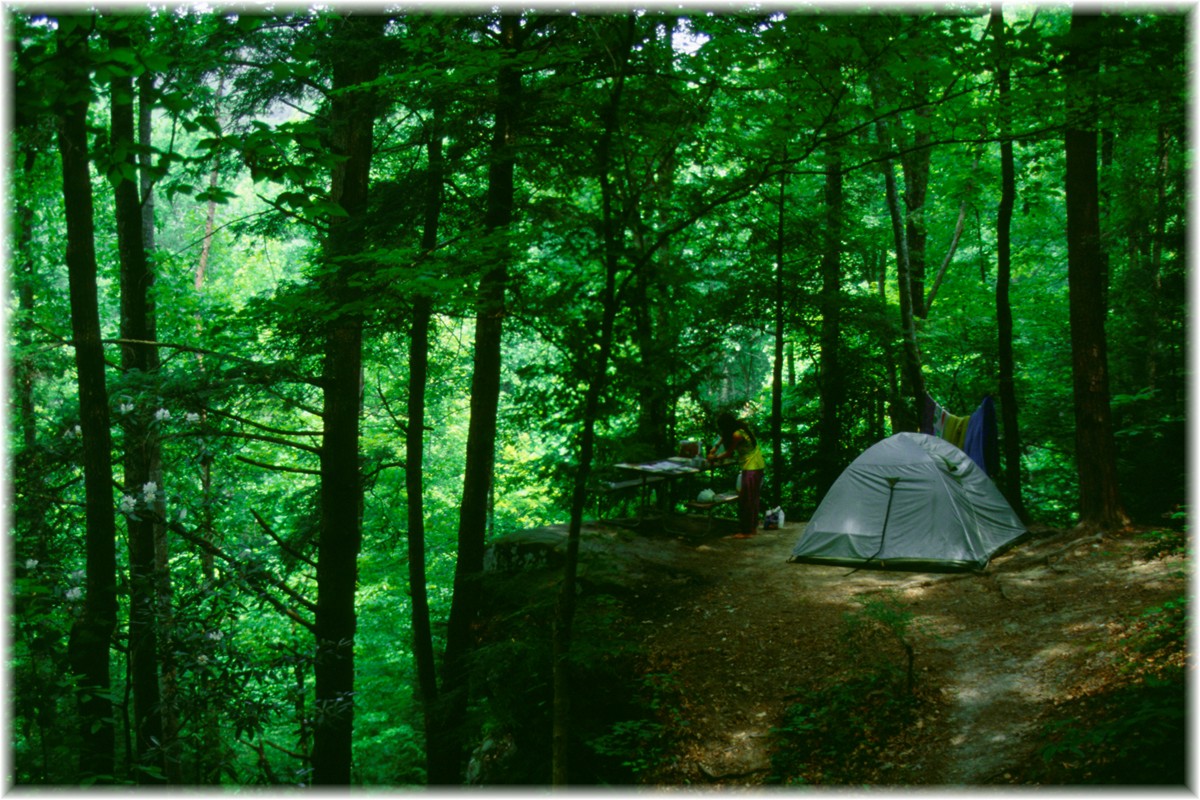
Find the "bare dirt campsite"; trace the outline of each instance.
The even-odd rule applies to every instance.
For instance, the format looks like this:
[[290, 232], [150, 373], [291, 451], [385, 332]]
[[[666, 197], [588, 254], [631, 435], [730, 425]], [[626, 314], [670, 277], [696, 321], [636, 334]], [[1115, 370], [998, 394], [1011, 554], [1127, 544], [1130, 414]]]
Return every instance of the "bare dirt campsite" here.
[[855, 599], [890, 591], [913, 611], [919, 632], [913, 634], [917, 682], [931, 699], [902, 750], [864, 781], [932, 785], [973, 785], [1021, 783], [1019, 768], [1047, 743], [1041, 731], [1059, 702], [1103, 690], [1109, 682], [1120, 681], [1121, 641], [1141, 609], [1171, 601], [1185, 592], [1188, 568], [1179, 558], [1141, 559], [1144, 543], [1132, 537], [1107, 538], [1048, 532], [998, 558], [984, 575], [890, 572], [785, 563], [803, 526], [795, 525], [745, 541], [717, 538], [698, 547], [697, 575], [710, 579], [696, 596], [661, 597], [659, 617], [647, 638], [650, 649], [678, 672], [690, 704], [676, 767], [661, 778], [673, 782], [753, 782], [769, 773], [770, 728], [778, 723], [792, 689], [815, 682], [831, 682], [856, 665], [846, 662], [845, 616], [858, 608]]
[[787, 563], [804, 523], [792, 523], [747, 540], [729, 538], [727, 521], [691, 517], [639, 525], [635, 533], [615, 525], [585, 529], [582, 573], [595, 586], [621, 582], [631, 593], [629, 623], [645, 654], [647, 672], [671, 677], [661, 699], [661, 721], [666, 727], [654, 767], [640, 778], [655, 785], [754, 786], [777, 780], [778, 729], [787, 726], [788, 711], [806, 691], [845, 685], [867, 667], [906, 671], [906, 654], [895, 625], [889, 630], [884, 615], [864, 613], [872, 606], [904, 610], [903, 638], [912, 648], [913, 703], [902, 722], [883, 732], [863, 723], [855, 751], [832, 776], [815, 752], [809, 764], [802, 753], [793, 783], [880, 785], [973, 786], [1067, 782], [1078, 765], [1068, 747], [1058, 759], [1044, 757], [1056, 725], [1076, 718], [1085, 729], [1099, 699], [1129, 683], [1140, 668], [1130, 644], [1139, 636], [1144, 610], [1168, 605], [1186, 593], [1191, 562], [1184, 556], [1156, 553], [1144, 535], [1132, 531], [1106, 535], [1044, 529], [993, 561], [984, 573], [920, 573]]

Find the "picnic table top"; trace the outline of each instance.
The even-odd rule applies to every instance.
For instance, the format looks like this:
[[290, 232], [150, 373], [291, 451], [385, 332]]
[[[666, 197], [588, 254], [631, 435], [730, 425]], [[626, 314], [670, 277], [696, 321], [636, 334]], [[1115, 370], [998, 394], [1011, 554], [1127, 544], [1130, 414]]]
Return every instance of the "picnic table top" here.
[[616, 467], [639, 472], [666, 476], [671, 475], [693, 474], [712, 468], [712, 463], [701, 457], [694, 458], [672, 457], [665, 459], [638, 463], [624, 462], [616, 464]]

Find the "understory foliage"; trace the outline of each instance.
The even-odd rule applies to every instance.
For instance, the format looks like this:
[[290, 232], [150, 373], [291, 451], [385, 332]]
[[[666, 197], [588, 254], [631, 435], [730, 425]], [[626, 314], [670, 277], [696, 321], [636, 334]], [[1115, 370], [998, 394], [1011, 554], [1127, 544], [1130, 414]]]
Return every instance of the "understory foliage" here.
[[1179, 786], [1187, 783], [1190, 753], [1187, 711], [1189, 700], [1189, 597], [1183, 596], [1137, 613], [1120, 636], [1120, 662], [1113, 667], [1122, 675], [1102, 692], [1090, 692], [1056, 706], [1057, 720], [1047, 725], [1043, 733], [1048, 743], [1041, 749], [1040, 762], [1031, 763], [1031, 783], [1071, 785]]
[[[1178, 786], [1187, 783], [1189, 750], [1188, 699], [1188, 664], [1189, 598], [1184, 596], [1130, 615], [1117, 635], [1112, 663], [1096, 667], [1106, 672], [1101, 687], [1056, 699], [1045, 711], [1047, 719], [1039, 731], [1042, 744], [1024, 763], [1004, 764], [1003, 785]], [[940, 703], [939, 687], [925, 680], [908, 692], [903, 653], [895, 649], [915, 617], [890, 598], [857, 598], [864, 608], [846, 616], [847, 662], [857, 666], [834, 679], [796, 692], [775, 734], [770, 782], [788, 785], [844, 785], [920, 783], [919, 775], [905, 769], [902, 780], [888, 771], [900, 767], [914, 740], [923, 736], [923, 717]]]
[[894, 738], [907, 732], [917, 717], [918, 697], [896, 692], [895, 676], [873, 673], [858, 675], [836, 684], [800, 693], [776, 730], [778, 749], [772, 757], [772, 770], [769, 783], [790, 786], [815, 785], [861, 785], [865, 783], [888, 783], [880, 774], [880, 767], [892, 763], [887, 754], [894, 748]]
[[[1132, 614], [1114, 637], [1119, 648], [1110, 669], [1117, 674], [1103, 692], [1087, 692], [1056, 705], [1056, 721], [1047, 725], [1044, 734], [1048, 742], [1030, 768], [1032, 781], [1055, 784], [1176, 786], [1188, 782], [1191, 728], [1187, 713], [1191, 701], [1190, 598], [1185, 595]], [[1151, 544], [1140, 556], [1145, 559], [1187, 556], [1189, 543], [1187, 531], [1151, 530], [1140, 537]]]
[[[548, 750], [552, 707], [552, 605], [532, 600], [527, 575], [489, 580], [489, 611], [481, 645], [474, 655], [483, 688], [474, 713], [482, 734], [467, 775], [473, 785], [524, 785], [549, 782]], [[589, 592], [582, 598], [577, 622], [580, 644], [572, 652], [572, 705], [581, 720], [572, 737], [571, 760], [582, 781], [592, 785], [628, 785], [636, 783], [639, 774], [656, 764], [664, 728], [656, 718], [670, 685], [670, 676], [650, 674], [639, 677], [643, 656], [633, 638], [614, 633], [629, 630], [629, 612], [617, 598], [603, 592]]]
[[878, 597], [856, 597], [862, 608], [846, 614], [842, 641], [847, 662], [856, 666], [829, 684], [803, 688], [795, 692], [781, 722], [774, 731], [775, 741], [770, 782], [788, 785], [838, 785], [872, 783], [881, 779], [880, 767], [895, 762], [894, 738], [909, 732], [922, 710], [936, 695], [937, 688], [914, 683], [913, 671], [916, 616], [894, 595], [886, 593]]
[[597, 754], [618, 760], [621, 767], [628, 771], [626, 775], [614, 774], [624, 779], [610, 781], [614, 783], [639, 783], [645, 775], [662, 766], [667, 759], [672, 733], [686, 723], [679, 712], [677, 696], [681, 689], [672, 673], [652, 672], [642, 673], [639, 686], [634, 696], [635, 701], [626, 712], [630, 718], [620, 720], [612, 724], [610, 730], [592, 740], [589, 745]]
[[[1104, 251], [1091, 276], [1102, 283], [1117, 486], [1130, 517], [1170, 532], [1148, 546], [1176, 553], [1186, 514], [1187, 16], [1164, 8], [1105, 14], [1101, 35], [1074, 42], [1069, 7], [851, 13], [744, 6], [700, 13], [670, 7], [565, 13], [538, 7], [463, 8], [126, 6], [118, 10], [5, 5], [11, 89], [8, 212], [11, 780], [18, 785], [412, 785], [467, 782], [469, 754], [515, 747], [528, 770], [550, 770], [554, 613], [558, 582], [538, 588], [538, 607], [506, 610], [520, 636], [489, 641], [477, 562], [500, 535], [569, 521], [577, 484], [587, 518], [597, 515], [617, 463], [674, 455], [683, 439], [714, 445], [717, 414], [730, 410], [752, 425], [768, 461], [763, 499], [801, 521], [821, 502], [822, 484], [871, 444], [905, 427], [915, 367], [931, 397], [959, 416], [1011, 387], [1017, 454], [994, 478], [1015, 476], [1031, 522], [1066, 526], [1078, 520], [1086, 452], [1077, 452], [1068, 309], [1064, 131], [1081, 127], [1066, 93], [1079, 47], [1095, 65], [1096, 200]], [[569, 718], [577, 784], [651, 779], [672, 680], [639, 676], [633, 653], [606, 650], [607, 605], [583, 607], [568, 659], [582, 681], [595, 670], [612, 692], [579, 698]], [[830, 709], [872, 720], [873, 742], [904, 721], [923, 689], [913, 684], [910, 617], [883, 600], [856, 616], [901, 655], [839, 687], [816, 688], [785, 727], [837, 748]], [[1008, 146], [1013, 151], [1009, 342], [1001, 335], [998, 214]], [[779, 779], [835, 783], [843, 767], [783, 760]], [[1008, 344], [1018, 369], [1000, 374]]]

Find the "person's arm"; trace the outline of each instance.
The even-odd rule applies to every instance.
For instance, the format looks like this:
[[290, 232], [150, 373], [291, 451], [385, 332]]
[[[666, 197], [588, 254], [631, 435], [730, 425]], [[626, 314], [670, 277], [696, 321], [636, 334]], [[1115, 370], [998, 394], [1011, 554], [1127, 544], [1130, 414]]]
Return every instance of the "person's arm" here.
[[[735, 431], [732, 436], [732, 442], [726, 442], [723, 436], [717, 447], [710, 450], [708, 458], [713, 461], [730, 460], [736, 456], [736, 448], [738, 440], [741, 436], [740, 432]], [[724, 448], [723, 452], [717, 453], [718, 447]]]

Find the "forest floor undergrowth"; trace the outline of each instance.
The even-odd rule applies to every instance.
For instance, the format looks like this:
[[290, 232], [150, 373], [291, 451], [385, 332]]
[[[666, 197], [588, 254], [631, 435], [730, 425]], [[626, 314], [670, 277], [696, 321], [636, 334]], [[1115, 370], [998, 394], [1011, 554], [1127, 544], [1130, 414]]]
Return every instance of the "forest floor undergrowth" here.
[[[902, 636], [913, 648], [914, 705], [904, 724], [887, 732], [886, 743], [847, 775], [844, 765], [836, 781], [818, 771], [801, 780], [806, 783], [947, 787], [1017, 785], [1043, 782], [1047, 723], [1087, 714], [1087, 699], [1101, 697], [1129, 681], [1129, 640], [1143, 611], [1187, 595], [1190, 563], [1184, 555], [1148, 555], [1145, 538], [1132, 531], [1096, 536], [1074, 531], [1043, 530], [993, 561], [984, 574], [899, 572], [787, 563], [804, 525], [793, 524], [746, 539], [733, 539], [728, 521], [688, 518], [641, 525], [631, 544], [647, 573], [632, 610], [649, 672], [671, 676], [672, 694], [662, 720], [669, 727], [656, 768], [640, 778], [653, 786], [756, 786], [772, 781], [772, 761], [789, 708], [803, 692], [848, 682], [871, 662], [903, 665], [907, 657], [898, 637], [880, 625], [873, 640], [848, 641], [848, 620], [863, 619], [864, 602], [885, 600], [911, 616]], [[877, 734], [861, 730], [864, 747]]]

